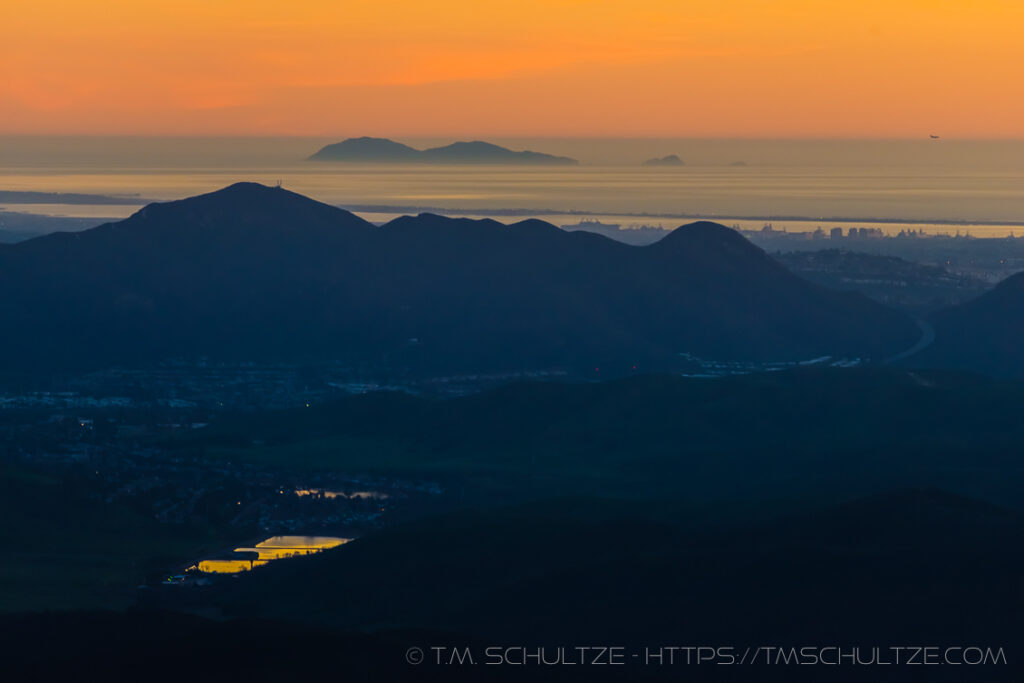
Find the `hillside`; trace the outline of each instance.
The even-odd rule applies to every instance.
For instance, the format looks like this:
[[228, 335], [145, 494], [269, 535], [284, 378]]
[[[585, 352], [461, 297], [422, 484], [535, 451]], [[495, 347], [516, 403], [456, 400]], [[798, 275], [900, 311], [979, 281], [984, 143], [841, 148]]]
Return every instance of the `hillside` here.
[[0, 341], [0, 371], [72, 370], [155, 362], [166, 358], [281, 361], [326, 360], [411, 373], [496, 372], [559, 368], [573, 373], [600, 372], [602, 376], [677, 366], [682, 353], [706, 358], [776, 361], [822, 357], [883, 357], [912, 345], [920, 334], [907, 317], [856, 294], [835, 292], [801, 280], [729, 228], [706, 222], [681, 227], [651, 246], [633, 247], [589, 233], [569, 233], [535, 219], [507, 225], [487, 220], [450, 219], [427, 214], [399, 218], [379, 228], [350, 213], [278, 188], [242, 183], [206, 195], [145, 207], [128, 219], [74, 234], [58, 233], [0, 249], [0, 320], [8, 332]]
[[969, 300], [988, 290], [990, 285], [979, 278], [953, 272], [941, 266], [918, 264], [898, 257], [837, 249], [825, 249], [816, 251], [800, 251], [777, 253], [773, 256], [795, 273], [808, 280], [833, 289], [859, 292], [886, 305], [920, 315]]
[[937, 334], [934, 344], [912, 359], [916, 365], [940, 365], [988, 373], [999, 376], [1024, 377], [1024, 346], [1020, 343], [1024, 336], [1024, 272], [1010, 277], [975, 299], [937, 312], [931, 317]]

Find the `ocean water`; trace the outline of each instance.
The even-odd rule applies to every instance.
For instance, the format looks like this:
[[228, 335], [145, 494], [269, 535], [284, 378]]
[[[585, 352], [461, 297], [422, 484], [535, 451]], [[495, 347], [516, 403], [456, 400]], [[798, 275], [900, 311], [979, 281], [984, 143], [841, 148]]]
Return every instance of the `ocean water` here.
[[[930, 232], [967, 231], [976, 236], [1001, 236], [1024, 227], [1024, 141], [914, 140], [745, 140], [489, 139], [505, 146], [571, 156], [580, 160], [579, 167], [496, 167], [359, 165], [307, 162], [305, 158], [334, 139], [302, 138], [0, 137], [0, 190], [92, 193], [125, 196], [125, 205], [2, 204], [0, 208], [52, 215], [120, 218], [134, 212], [142, 199], [169, 200], [210, 191], [241, 180], [277, 184], [320, 200], [344, 206], [387, 207], [365, 214], [377, 220], [418, 208], [446, 209], [509, 220], [501, 210], [519, 210], [563, 225], [580, 220], [563, 212], [586, 212], [606, 222], [674, 227], [689, 217], [711, 218], [750, 227], [764, 220], [791, 231], [849, 225], [878, 225], [890, 233], [909, 227]], [[681, 168], [644, 168], [642, 160], [677, 153], [687, 164]], [[451, 139], [395, 138], [417, 147], [449, 143]]]

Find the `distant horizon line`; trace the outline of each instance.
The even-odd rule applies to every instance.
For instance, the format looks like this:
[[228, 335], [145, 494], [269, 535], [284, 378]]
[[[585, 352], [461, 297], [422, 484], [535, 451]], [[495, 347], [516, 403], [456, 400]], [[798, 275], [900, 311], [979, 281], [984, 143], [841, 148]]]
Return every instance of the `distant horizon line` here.
[[[590, 217], [607, 217], [651, 219], [769, 222], [778, 221], [825, 224], [829, 223], [897, 225], [914, 226], [928, 225], [958, 227], [1024, 227], [1024, 219], [983, 220], [961, 219], [898, 218], [833, 216], [780, 215], [723, 215], [705, 212], [605, 211], [586, 209], [563, 209], [528, 207], [478, 208], [443, 207], [411, 204], [379, 204], [351, 203], [344, 201], [325, 201], [282, 185], [276, 186], [313, 201], [354, 213], [413, 215], [425, 213], [450, 217], [517, 218], [528, 219], [543, 216]], [[0, 191], [0, 204], [6, 205], [0, 213], [19, 213], [15, 207], [21, 204], [106, 206], [136, 206], [142, 208], [149, 205], [179, 201], [218, 192], [237, 183], [250, 183], [269, 188], [275, 187], [258, 181], [239, 181], [210, 191], [182, 197], [162, 199], [148, 198], [135, 194], [106, 194], [35, 191]], [[33, 212], [27, 215], [63, 217], [57, 214], [37, 214]], [[33, 196], [30, 201], [16, 196], [25, 194]], [[124, 218], [100, 217], [109, 218], [116, 222]]]
[[40, 132], [0, 132], [0, 138], [99, 138], [180, 139], [288, 139], [303, 140], [336, 139], [340, 140], [363, 137], [372, 137], [391, 140], [400, 139], [440, 140], [449, 139], [462, 141], [492, 138], [502, 139], [575, 140], [581, 141], [598, 140], [640, 141], [673, 140], [730, 141], [742, 140], [766, 142], [807, 141], [861, 142], [868, 141], [888, 142], [905, 141], [925, 141], [939, 143], [946, 141], [998, 142], [1009, 141], [1024, 141], [1024, 134], [1018, 135], [973, 136], [969, 135], [947, 135], [928, 133], [912, 136], [860, 136], [844, 135], [830, 136], [812, 135], [808, 136], [768, 135], [697, 135], [675, 134], [627, 135], [569, 135], [513, 133], [433, 133], [429, 134], [415, 133], [368, 134], [364, 133], [311, 133], [307, 134], [247, 133], [98, 133]]

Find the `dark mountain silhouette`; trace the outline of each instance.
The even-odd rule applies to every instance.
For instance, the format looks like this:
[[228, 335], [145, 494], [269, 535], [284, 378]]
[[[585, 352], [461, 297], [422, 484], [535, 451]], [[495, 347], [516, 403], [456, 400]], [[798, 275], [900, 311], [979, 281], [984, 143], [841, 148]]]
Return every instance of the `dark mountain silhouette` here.
[[672, 154], [662, 157], [649, 159], [643, 162], [643, 166], [653, 167], [668, 166], [681, 166], [685, 165], [682, 159], [677, 155]]
[[999, 376], [1024, 377], [1024, 272], [1005, 279], [991, 290], [968, 302], [939, 311], [931, 317], [936, 331], [936, 340], [931, 346], [912, 358], [912, 362], [919, 365], [940, 365], [983, 372]]
[[591, 233], [569, 233], [535, 219], [512, 224], [433, 216], [403, 217], [378, 228], [352, 214], [282, 189], [244, 182], [206, 195], [146, 207], [128, 219], [75, 234], [57, 233], [0, 249], [0, 356], [5, 368], [76, 369], [147, 362], [169, 357], [208, 357], [232, 360], [327, 359], [423, 372], [604, 368], [613, 373], [633, 367], [670, 367], [681, 352], [723, 359], [782, 360], [824, 356], [883, 356], [913, 345], [919, 332], [908, 318], [856, 294], [834, 292], [801, 280], [731, 229], [705, 222], [684, 226], [648, 247], [632, 247]]
[[579, 163], [574, 159], [530, 151], [515, 151], [482, 141], [456, 142], [449, 145], [423, 150], [419, 150], [387, 139], [366, 137], [350, 139], [323, 147], [308, 159], [315, 161], [401, 163], [503, 164], [574, 165]]

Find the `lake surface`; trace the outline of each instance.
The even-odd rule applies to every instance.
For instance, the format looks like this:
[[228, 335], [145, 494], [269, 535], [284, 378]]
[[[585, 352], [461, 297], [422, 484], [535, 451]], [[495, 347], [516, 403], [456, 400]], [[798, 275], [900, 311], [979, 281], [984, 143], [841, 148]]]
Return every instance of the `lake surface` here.
[[[6, 204], [1, 208], [55, 215], [122, 218], [137, 210], [139, 198], [169, 200], [207, 192], [241, 180], [276, 184], [329, 203], [346, 206], [431, 207], [514, 221], [499, 210], [518, 209], [558, 224], [577, 222], [561, 212], [588, 211], [605, 222], [678, 226], [683, 216], [712, 218], [726, 222], [772, 220], [778, 229], [811, 230], [851, 224], [881, 226], [889, 233], [913, 224], [930, 232], [954, 232], [944, 223], [963, 222], [977, 236], [1004, 235], [1024, 224], [1024, 141], [632, 140], [493, 139], [497, 144], [572, 156], [582, 161], [579, 167], [505, 167], [354, 165], [303, 161], [330, 139], [294, 138], [122, 138], [0, 137], [0, 190], [92, 193], [136, 196], [116, 206]], [[676, 168], [642, 168], [644, 159], [672, 153], [680, 155], [687, 165]], [[384, 220], [408, 209], [363, 211], [372, 220]], [[418, 147], [451, 141], [401, 139]]]

